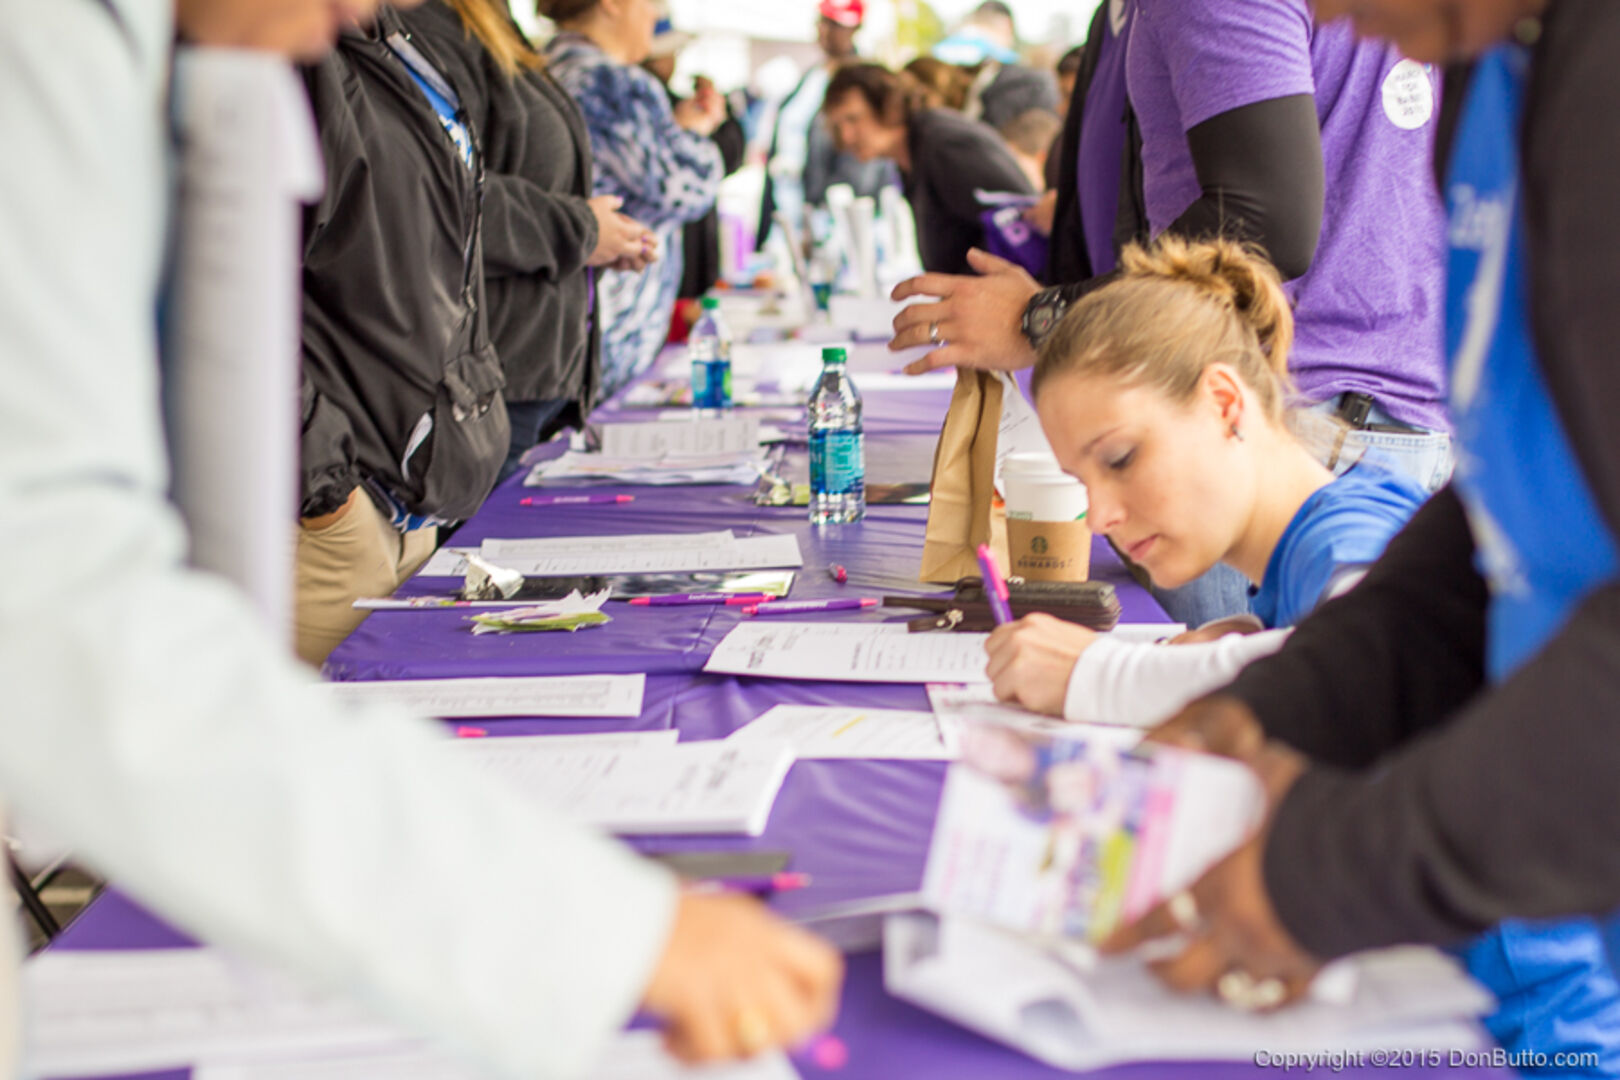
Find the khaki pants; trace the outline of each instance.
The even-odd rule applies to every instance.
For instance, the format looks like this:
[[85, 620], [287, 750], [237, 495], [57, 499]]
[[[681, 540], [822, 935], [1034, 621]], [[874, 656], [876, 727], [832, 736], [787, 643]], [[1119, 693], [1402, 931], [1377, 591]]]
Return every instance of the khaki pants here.
[[353, 601], [362, 597], [387, 597], [431, 556], [436, 546], [436, 528], [431, 526], [400, 534], [379, 511], [372, 499], [362, 491], [339, 520], [317, 529], [298, 527], [296, 550], [296, 593], [295, 616], [296, 650], [299, 657], [317, 668], [369, 613], [352, 608]]

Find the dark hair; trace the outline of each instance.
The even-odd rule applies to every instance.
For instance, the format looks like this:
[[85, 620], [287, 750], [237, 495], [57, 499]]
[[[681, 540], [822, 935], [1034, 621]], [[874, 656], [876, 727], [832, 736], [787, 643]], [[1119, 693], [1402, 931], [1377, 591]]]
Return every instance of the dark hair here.
[[915, 115], [935, 105], [928, 90], [911, 75], [892, 71], [878, 64], [861, 62], [842, 65], [832, 77], [824, 97], [823, 108], [841, 101], [852, 93], [861, 95], [881, 123], [888, 125], [908, 125]]
[[1080, 69], [1085, 49], [1085, 45], [1077, 45], [1065, 52], [1057, 64], [1056, 73], [1060, 77], [1076, 76]]
[[536, 9], [539, 14], [555, 23], [564, 24], [578, 19], [597, 7], [599, 0], [536, 0]]

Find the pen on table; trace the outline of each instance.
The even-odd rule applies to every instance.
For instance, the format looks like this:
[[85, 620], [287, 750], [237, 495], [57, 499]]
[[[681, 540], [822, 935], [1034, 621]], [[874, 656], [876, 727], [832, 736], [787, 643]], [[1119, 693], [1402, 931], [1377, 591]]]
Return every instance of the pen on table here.
[[711, 604], [723, 604], [734, 606], [757, 603], [771, 599], [771, 594], [761, 593], [726, 593], [689, 593], [631, 597], [627, 603], [638, 606], [673, 606]]
[[839, 584], [845, 584], [848, 579], [847, 568], [840, 564], [830, 564], [827, 569], [828, 574], [831, 579]]
[[879, 606], [882, 602], [875, 598], [848, 598], [842, 599], [787, 601], [767, 601], [743, 607], [743, 613], [748, 616], [811, 613], [846, 610], [855, 610]]
[[774, 874], [762, 875], [728, 876], [699, 879], [692, 883], [692, 890], [702, 892], [743, 892], [757, 894], [791, 891], [807, 887], [810, 883], [810, 874], [801, 872], [779, 872]]
[[482, 738], [488, 735], [488, 731], [482, 728], [466, 726], [457, 726], [454, 730], [454, 736], [457, 738]]
[[563, 505], [582, 505], [619, 504], [633, 502], [636, 496], [628, 494], [609, 494], [597, 493], [593, 494], [528, 496], [520, 499], [519, 505], [525, 507], [541, 507]]
[[1013, 621], [1007, 584], [995, 560], [994, 554], [987, 545], [980, 544], [977, 550], [977, 554], [984, 580], [984, 591], [996, 625], [1002, 625]]

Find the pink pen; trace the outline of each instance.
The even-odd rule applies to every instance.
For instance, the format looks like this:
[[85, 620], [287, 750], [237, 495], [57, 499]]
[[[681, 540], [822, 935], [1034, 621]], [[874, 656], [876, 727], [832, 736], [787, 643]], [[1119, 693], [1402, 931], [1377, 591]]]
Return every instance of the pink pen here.
[[775, 615], [825, 612], [847, 610], [856, 610], [879, 606], [881, 601], [875, 598], [841, 599], [764, 602], [744, 607], [742, 612], [746, 615]]
[[487, 730], [481, 728], [466, 726], [459, 726], [454, 729], [454, 734], [456, 738], [482, 738], [488, 735]]
[[829, 1033], [813, 1037], [808, 1043], [793, 1052], [795, 1056], [822, 1070], [832, 1071], [844, 1068], [849, 1062], [849, 1052], [846, 1044], [835, 1035]]
[[977, 554], [984, 580], [984, 590], [996, 625], [1003, 625], [1013, 621], [1007, 584], [995, 560], [994, 554], [987, 545], [980, 544], [977, 550]]
[[627, 603], [637, 606], [673, 606], [714, 604], [739, 605], [756, 603], [770, 599], [770, 594], [758, 593], [741, 594], [737, 593], [692, 593], [632, 597]]
[[566, 505], [622, 504], [634, 501], [635, 496], [628, 494], [597, 494], [528, 496], [520, 499], [519, 505], [525, 507], [540, 507]]

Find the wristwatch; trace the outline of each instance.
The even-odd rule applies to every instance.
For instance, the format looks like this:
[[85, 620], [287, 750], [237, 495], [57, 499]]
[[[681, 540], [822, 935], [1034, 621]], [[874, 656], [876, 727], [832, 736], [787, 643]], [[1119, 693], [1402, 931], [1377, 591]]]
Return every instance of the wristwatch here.
[[1034, 295], [1027, 304], [1022, 317], [1021, 332], [1037, 350], [1059, 323], [1070, 304], [1059, 286], [1042, 290]]

